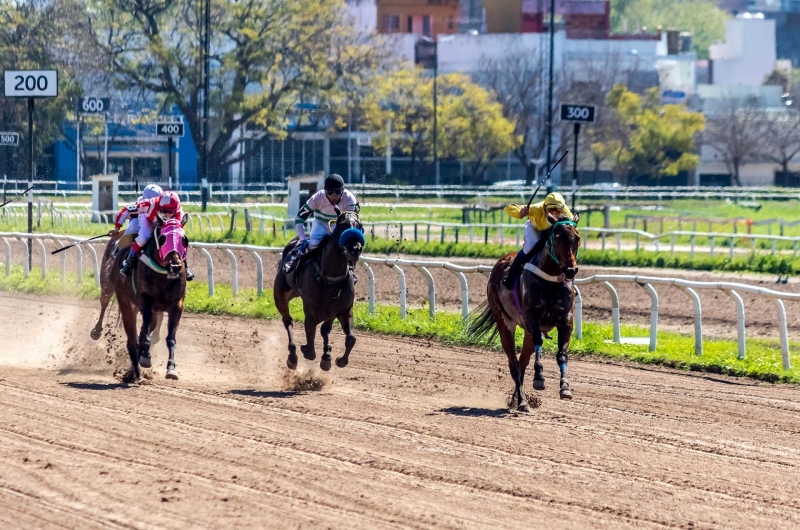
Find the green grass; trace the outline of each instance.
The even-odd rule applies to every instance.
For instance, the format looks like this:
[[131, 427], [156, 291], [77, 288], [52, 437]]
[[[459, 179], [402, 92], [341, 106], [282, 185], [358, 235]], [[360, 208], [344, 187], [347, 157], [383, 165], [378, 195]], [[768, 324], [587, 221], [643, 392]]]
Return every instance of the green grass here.
[[[778, 339], [748, 339], [746, 359], [737, 359], [737, 342], [730, 340], [704, 340], [704, 355], [699, 356], [694, 353], [694, 337], [666, 331], [658, 332], [658, 347], [656, 352], [647, 352], [647, 345], [609, 344], [612, 335], [611, 325], [585, 322], [583, 338], [571, 340], [570, 353], [572, 357], [594, 356], [669, 367], [679, 369], [724, 374], [751, 378], [769, 382], [800, 383], [800, 343], [790, 341], [790, 356], [793, 368], [783, 371]], [[432, 320], [426, 308], [409, 310], [406, 319], [400, 319], [399, 308], [379, 305], [373, 314], [369, 314], [367, 304], [359, 301], [354, 308], [355, 326], [360, 329], [378, 333], [431, 339], [446, 345], [463, 346], [484, 346], [500, 356], [500, 346], [497, 340], [490, 344], [474, 340], [467, 335], [465, 323], [458, 313], [439, 312]], [[207, 285], [201, 282], [193, 282], [188, 285], [186, 308], [187, 312], [261, 319], [276, 319], [279, 315], [274, 304], [271, 290], [266, 290], [260, 298], [253, 289], [243, 289], [234, 297], [229, 285], [216, 284], [214, 297], [208, 296]], [[34, 269], [28, 278], [24, 278], [21, 269], [14, 268], [10, 277], [0, 276], [0, 290], [43, 295], [63, 295], [76, 296], [86, 299], [98, 299], [99, 291], [89, 277], [80, 286], [75, 283], [75, 276], [69, 277], [63, 285], [55, 275], [43, 280], [39, 271]], [[643, 326], [622, 326], [622, 337], [646, 337], [649, 331]], [[303, 319], [302, 302], [294, 299], [290, 306], [294, 319]], [[555, 341], [546, 341], [544, 349], [552, 355], [555, 351]], [[522, 345], [522, 331], [517, 329], [517, 344]]]

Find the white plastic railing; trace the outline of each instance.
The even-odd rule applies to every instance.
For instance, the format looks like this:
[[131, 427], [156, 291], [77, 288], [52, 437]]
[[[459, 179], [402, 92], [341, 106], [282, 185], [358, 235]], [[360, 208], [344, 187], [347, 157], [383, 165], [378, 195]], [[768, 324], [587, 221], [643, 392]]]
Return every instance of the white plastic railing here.
[[[658, 317], [659, 306], [657, 293], [654, 286], [673, 286], [686, 293], [693, 305], [695, 350], [698, 355], [702, 355], [702, 305], [696, 290], [718, 290], [727, 294], [735, 303], [739, 358], [744, 358], [746, 353], [745, 308], [740, 293], [748, 293], [772, 299], [776, 309], [783, 367], [786, 371], [791, 367], [786, 312], [784, 302], [800, 302], [800, 293], [787, 293], [740, 283], [722, 282], [702, 282], [679, 279], [636, 275], [596, 275], [573, 281], [576, 294], [574, 332], [578, 339], [583, 335], [583, 299], [579, 287], [590, 284], [599, 284], [608, 292], [611, 300], [613, 342], [620, 343], [626, 341], [621, 337], [619, 297], [613, 283], [634, 283], [640, 285], [651, 297], [651, 314], [649, 336], [649, 349], [654, 352], [657, 347]], [[469, 295], [467, 274], [478, 273], [489, 276], [493, 268], [487, 265], [457, 265], [446, 261], [389, 259], [362, 255], [361, 263], [367, 272], [369, 313], [374, 313], [376, 299], [373, 266], [383, 265], [393, 269], [398, 276], [400, 315], [405, 319], [407, 312], [405, 267], [418, 269], [428, 282], [428, 303], [431, 318], [436, 315], [436, 286], [430, 268], [443, 268], [458, 278], [461, 288], [461, 314], [465, 319], [469, 313]], [[263, 295], [264, 277], [262, 254], [280, 254], [284, 248], [197, 242], [191, 246], [200, 250], [207, 262], [209, 296], [214, 296], [215, 280], [214, 259], [208, 250], [215, 249], [223, 251], [228, 257], [231, 269], [231, 284], [234, 295], [238, 294], [238, 259], [233, 251], [241, 251], [253, 256], [256, 267], [258, 296]], [[10, 239], [15, 239], [26, 246], [35, 242], [41, 253], [41, 266], [43, 278], [47, 276], [47, 250], [43, 242], [49, 240], [60, 246], [85, 240], [79, 237], [50, 234], [0, 233], [6, 248], [6, 277], [11, 274], [12, 250]], [[95, 283], [99, 287], [99, 262], [95, 246], [104, 245], [107, 240], [100, 240], [75, 246], [79, 281], [83, 281], [83, 248], [87, 248], [91, 258]], [[65, 282], [66, 256], [66, 251], [61, 256], [61, 281]], [[25, 276], [29, 275], [28, 260], [23, 259]]]

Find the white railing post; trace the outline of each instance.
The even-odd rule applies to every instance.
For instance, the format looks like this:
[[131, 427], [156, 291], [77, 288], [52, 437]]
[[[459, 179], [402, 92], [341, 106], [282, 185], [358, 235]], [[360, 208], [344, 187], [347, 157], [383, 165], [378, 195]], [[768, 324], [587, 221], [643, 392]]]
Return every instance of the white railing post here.
[[782, 358], [782, 365], [784, 370], [789, 370], [791, 366], [789, 354], [789, 343], [785, 307], [782, 300], [775, 297], [773, 300], [777, 310], [778, 316], [778, 327], [780, 338]]
[[18, 237], [17, 236], [17, 240], [25, 246], [24, 259], [23, 257], [24, 267], [24, 278], [28, 278], [30, 271], [30, 266], [29, 262], [28, 257], [30, 250], [29, 248], [30, 244], [29, 240]]
[[257, 271], [257, 296], [261, 297], [263, 293], [263, 283], [264, 285], [263, 276], [263, 262], [260, 256], [257, 251], [253, 250], [252, 253], [256, 261]]
[[224, 249], [230, 260], [232, 269], [231, 281], [232, 287], [232, 294], [237, 297], [238, 293], [238, 263], [236, 259], [235, 254], [228, 248], [224, 248]]
[[603, 282], [601, 285], [607, 290], [611, 297], [612, 307], [612, 320], [613, 342], [618, 344], [621, 342], [620, 327], [620, 317], [619, 300], [618, 295], [614, 287], [608, 282]]
[[402, 319], [406, 319], [406, 281], [404, 271], [396, 263], [392, 265], [392, 269], [396, 271], [398, 275], [399, 291], [400, 317]]
[[86, 244], [91, 254], [94, 273], [94, 278], [96, 287], [100, 287], [100, 283], [99, 264], [97, 254], [95, 248], [90, 244]]
[[213, 260], [211, 254], [204, 248], [200, 248], [200, 250], [203, 254], [206, 259], [207, 266], [208, 286], [208, 292], [209, 296], [213, 297], [215, 284], [214, 277], [214, 269]]
[[738, 348], [738, 359], [745, 359], [746, 344], [745, 329], [745, 312], [743, 300], [737, 292], [733, 290], [726, 290], [727, 294], [736, 302], [737, 322]]
[[78, 282], [80, 285], [83, 281], [83, 252], [80, 245], [74, 247], [77, 251], [78, 255], [77, 262], [77, 270]]
[[42, 278], [45, 279], [47, 275], [47, 252], [44, 244], [41, 238], [38, 237], [34, 239], [37, 241], [41, 254], [41, 268]]
[[367, 272], [368, 278], [368, 308], [369, 314], [374, 314], [375, 302], [375, 279], [373, 270], [367, 262], [362, 260], [361, 262]]
[[[61, 263], [60, 280], [62, 284], [66, 282], [66, 252], [61, 252]], [[54, 239], [58, 246], [60, 248], [64, 246], [60, 239]]]
[[682, 287], [683, 292], [689, 296], [693, 303], [695, 335], [695, 352], [698, 356], [703, 354], [702, 329], [702, 307], [700, 298], [692, 288], [686, 287]]
[[657, 346], [658, 315], [659, 307], [658, 300], [658, 296], [656, 291], [651, 284], [645, 283], [638, 284], [647, 291], [651, 299], [651, 317], [650, 322], [649, 351], [655, 351]]
[[5, 258], [6, 277], [10, 277], [11, 270], [12, 250], [10, 242], [4, 237], [3, 240], [6, 246], [6, 260]]
[[582, 324], [583, 326], [582, 317], [582, 297], [579, 288], [573, 284], [573, 288], [575, 293], [574, 312], [574, 334], [577, 339], [582, 339], [583, 333]]
[[429, 271], [426, 267], [423, 266], [418, 268], [426, 278], [428, 283], [428, 291], [429, 311], [431, 319], [435, 318], [436, 293], [434, 279]]
[[459, 279], [461, 286], [462, 312], [462, 318], [466, 319], [469, 314], [469, 305], [468, 284], [466, 276], [461, 272], [448, 269], [452, 273]]

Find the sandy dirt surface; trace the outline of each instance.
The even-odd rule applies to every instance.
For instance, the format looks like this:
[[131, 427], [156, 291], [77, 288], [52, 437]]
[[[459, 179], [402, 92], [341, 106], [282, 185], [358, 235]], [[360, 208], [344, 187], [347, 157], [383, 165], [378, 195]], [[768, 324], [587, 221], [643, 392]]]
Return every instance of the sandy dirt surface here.
[[[153, 379], [133, 388], [119, 384], [113, 374], [125, 361], [119, 330], [111, 326], [99, 343], [87, 339], [97, 309], [71, 301], [0, 295], [0, 326], [4, 339], [0, 355], [0, 528], [532, 528], [797, 528], [800, 523], [800, 388], [595, 361], [571, 362], [574, 401], [558, 400], [555, 362], [546, 358], [547, 391], [538, 394], [542, 405], [529, 414], [508, 414], [504, 405], [511, 386], [504, 356], [475, 349], [448, 348], [426, 341], [361, 334], [348, 368], [324, 373], [302, 359], [299, 378], [285, 370], [285, 335], [279, 323], [187, 315], [179, 329], [177, 361], [182, 380], [170, 383], [163, 378], [167, 352], [161, 344], [155, 349]], [[334, 357], [343, 349], [343, 337], [336, 327], [333, 334]]]

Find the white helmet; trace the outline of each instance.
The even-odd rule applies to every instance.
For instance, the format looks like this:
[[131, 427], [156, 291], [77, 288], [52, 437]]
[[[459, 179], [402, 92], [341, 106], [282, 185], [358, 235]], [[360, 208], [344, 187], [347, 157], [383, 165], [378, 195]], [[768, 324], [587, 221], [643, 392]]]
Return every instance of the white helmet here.
[[142, 194], [145, 200], [153, 199], [162, 195], [163, 191], [159, 185], [155, 184], [151, 184], [146, 186]]

